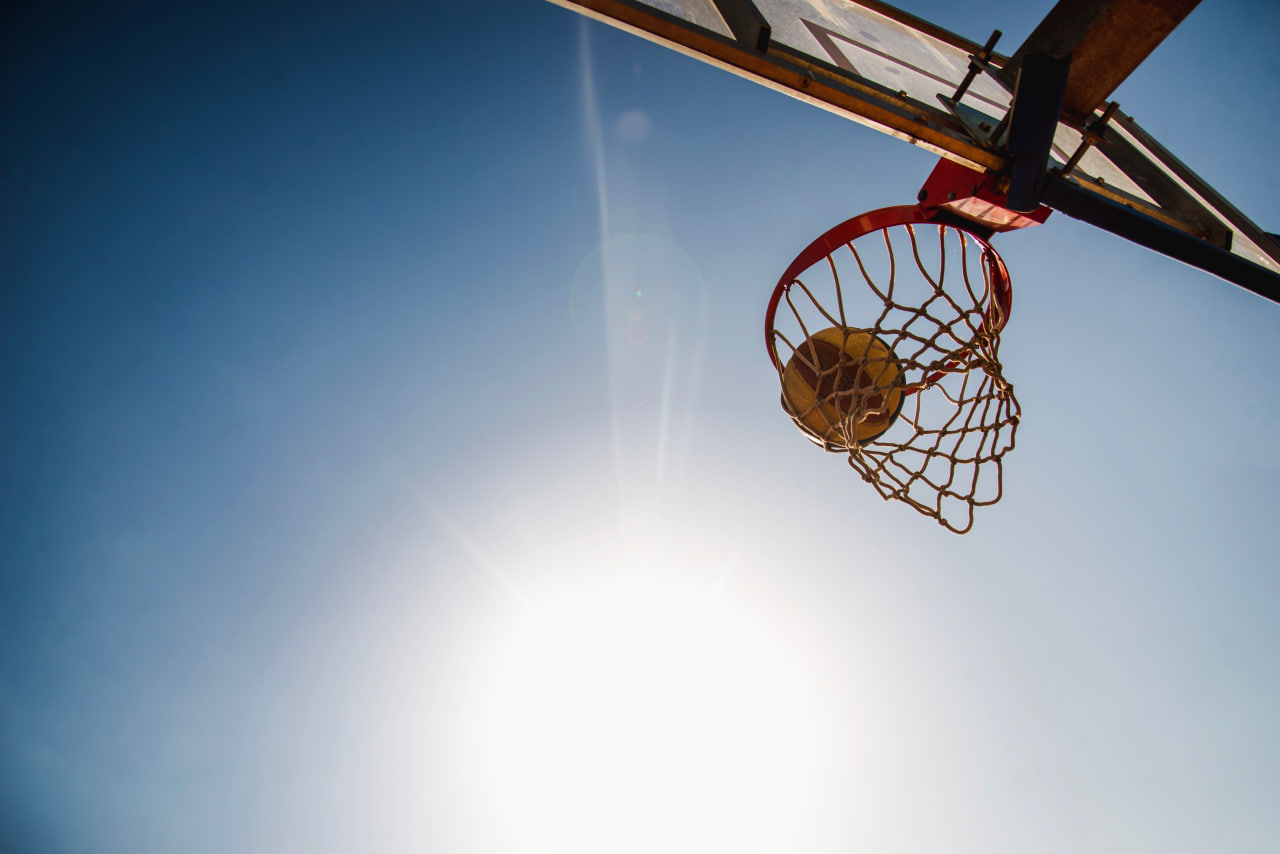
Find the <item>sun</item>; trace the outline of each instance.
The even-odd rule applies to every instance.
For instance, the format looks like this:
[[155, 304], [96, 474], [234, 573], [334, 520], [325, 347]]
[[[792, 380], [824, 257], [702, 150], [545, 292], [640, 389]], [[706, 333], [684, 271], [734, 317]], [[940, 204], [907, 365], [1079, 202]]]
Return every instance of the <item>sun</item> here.
[[487, 795], [520, 840], [519, 850], [592, 851], [662, 851], [750, 850], [777, 833], [796, 771], [794, 758], [806, 731], [795, 670], [786, 666], [785, 645], [770, 637], [757, 615], [715, 607], [683, 595], [619, 587], [543, 604], [497, 643], [489, 663], [483, 729]]

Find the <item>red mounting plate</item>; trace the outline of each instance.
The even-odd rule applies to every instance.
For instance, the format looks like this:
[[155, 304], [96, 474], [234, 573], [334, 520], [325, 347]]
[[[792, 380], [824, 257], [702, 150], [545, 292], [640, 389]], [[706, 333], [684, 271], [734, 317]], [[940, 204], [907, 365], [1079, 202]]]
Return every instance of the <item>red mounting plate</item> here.
[[1004, 232], [1041, 224], [1048, 218], [1052, 210], [1043, 204], [1030, 213], [1020, 213], [1007, 208], [1006, 196], [997, 189], [1000, 183], [998, 175], [992, 172], [981, 173], [944, 158], [939, 161], [918, 195], [920, 206], [926, 211], [945, 210], [995, 232]]

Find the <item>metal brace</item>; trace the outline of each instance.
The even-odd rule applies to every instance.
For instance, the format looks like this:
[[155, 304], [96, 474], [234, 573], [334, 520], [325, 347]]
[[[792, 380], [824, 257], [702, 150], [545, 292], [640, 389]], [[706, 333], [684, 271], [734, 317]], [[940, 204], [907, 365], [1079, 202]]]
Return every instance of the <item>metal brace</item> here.
[[1002, 34], [1000, 30], [995, 30], [982, 49], [975, 54], [970, 55], [969, 70], [957, 89], [951, 100], [958, 103], [979, 72], [987, 70], [992, 51]]
[[1118, 102], [1112, 101], [1100, 117], [1088, 123], [1084, 128], [1082, 142], [1066, 163], [1057, 173], [1065, 177], [1073, 171], [1091, 146], [1100, 141], [1107, 125], [1118, 107]]

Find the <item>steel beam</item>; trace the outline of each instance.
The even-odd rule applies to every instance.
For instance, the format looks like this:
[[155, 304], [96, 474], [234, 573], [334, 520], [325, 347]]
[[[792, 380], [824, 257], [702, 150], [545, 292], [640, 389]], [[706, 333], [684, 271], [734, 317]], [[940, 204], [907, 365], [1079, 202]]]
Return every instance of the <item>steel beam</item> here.
[[1228, 251], [1082, 187], [1069, 179], [1051, 174], [1045, 183], [1044, 202], [1055, 210], [1088, 223], [1172, 258], [1210, 273], [1274, 302], [1280, 303], [1280, 275]]
[[1064, 101], [1064, 112], [1067, 118], [1082, 124], [1106, 101], [1115, 90], [1179, 24], [1198, 4], [1200, 0], [1060, 0], [999, 72], [1000, 81], [1011, 91], [1024, 58], [1037, 52], [1072, 56], [1072, 66]]

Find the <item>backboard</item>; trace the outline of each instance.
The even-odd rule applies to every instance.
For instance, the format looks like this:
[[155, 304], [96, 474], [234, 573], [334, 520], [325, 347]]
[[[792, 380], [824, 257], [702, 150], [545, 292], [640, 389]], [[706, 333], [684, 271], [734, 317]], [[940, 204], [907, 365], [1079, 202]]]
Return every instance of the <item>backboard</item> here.
[[971, 530], [975, 509], [1001, 500], [1004, 457], [1014, 446], [1021, 410], [996, 351], [1011, 303], [1008, 270], [988, 241], [993, 234], [1043, 223], [1053, 210], [1085, 221], [1280, 303], [1280, 242], [1250, 220], [1108, 100], [1117, 87], [1195, 7], [1200, 0], [1060, 0], [1012, 55], [996, 54], [999, 30], [979, 44], [877, 0], [552, 0], [940, 155], [913, 204], [873, 210], [833, 227], [802, 250], [776, 284], [766, 314], [765, 343], [781, 384], [781, 407], [805, 436], [826, 451], [845, 455], [850, 466], [886, 500], [897, 499], [957, 534]]
[[996, 179], [1021, 211], [1045, 205], [1212, 273], [1270, 299], [1280, 302], [1280, 245], [1106, 99], [1122, 81], [1195, 6], [1198, 0], [1061, 0], [1011, 57], [993, 52], [999, 33], [979, 44], [877, 0], [551, 0], [916, 145]]

